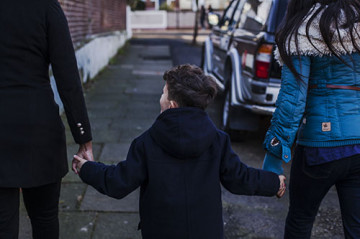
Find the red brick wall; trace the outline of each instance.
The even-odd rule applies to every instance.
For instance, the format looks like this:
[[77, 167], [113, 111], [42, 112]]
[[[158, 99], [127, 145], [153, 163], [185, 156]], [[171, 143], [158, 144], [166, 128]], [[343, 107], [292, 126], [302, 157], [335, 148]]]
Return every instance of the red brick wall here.
[[60, 4], [61, 4], [69, 23], [70, 31], [74, 42], [78, 42], [84, 40], [89, 35], [107, 32], [117, 30], [126, 30], [126, 0], [59, 0]]
[[145, 1], [146, 7], [146, 9], [154, 9], [155, 7], [155, 2], [148, 0]]

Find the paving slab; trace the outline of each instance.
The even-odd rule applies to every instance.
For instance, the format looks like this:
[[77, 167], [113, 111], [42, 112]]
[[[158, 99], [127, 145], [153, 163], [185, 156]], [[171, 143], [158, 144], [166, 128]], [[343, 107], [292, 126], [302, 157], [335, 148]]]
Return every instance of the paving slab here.
[[[111, 118], [92, 118], [91, 121], [91, 128], [95, 130], [105, 130], [109, 129], [111, 122], [112, 124], [113, 119]], [[113, 110], [118, 110], [117, 108]]]
[[128, 117], [123, 119], [114, 121], [113, 122], [110, 126], [110, 129], [113, 130], [117, 130], [126, 128], [126, 127], [130, 129], [135, 129], [138, 131], [144, 131], [148, 129], [153, 123], [155, 120], [155, 116], [152, 120], [148, 120], [152, 118], [148, 117], [144, 118], [137, 119], [139, 118], [128, 118]]
[[92, 98], [88, 100], [87, 101], [87, 107], [88, 111], [96, 110], [101, 109], [116, 109], [119, 105], [119, 103], [127, 99], [127, 96], [123, 94], [127, 86], [124, 86], [124, 90], [123, 88], [121, 92], [107, 93], [109, 92], [102, 94], [97, 94], [88, 98]]
[[[131, 103], [134, 102], [140, 103], [142, 102], [148, 104], [153, 103], [157, 105], [158, 107], [159, 103], [160, 97], [162, 93], [162, 88], [160, 92], [154, 92], [153, 94], [149, 94], [139, 95], [141, 96], [134, 94], [136, 95], [130, 95], [130, 97], [129, 99]], [[164, 87], [164, 83], [163, 81], [163, 85]]]
[[120, 130], [120, 142], [125, 143], [130, 143], [136, 138], [142, 135], [143, 131], [144, 130]]
[[59, 212], [60, 228], [60, 239], [91, 239], [95, 225], [97, 213], [93, 212]]
[[[100, 109], [89, 112], [89, 116], [90, 120], [95, 120], [99, 121], [103, 119], [106, 120], [112, 119], [115, 118], [122, 118], [126, 117], [127, 114], [126, 113], [124, 110], [119, 110], [119, 108], [121, 109], [121, 106], [119, 107], [115, 109]], [[93, 127], [92, 130], [94, 130]]]
[[168, 46], [166, 45], [155, 46], [153, 45], [141, 45], [141, 47], [137, 47], [134, 49], [142, 49], [141, 54], [138, 55], [138, 57], [145, 57], [162, 56], [170, 56], [170, 50]]
[[103, 130], [99, 129], [101, 130], [92, 130], [93, 142], [96, 143], [104, 143], [119, 142], [120, 140], [120, 132], [112, 130]]
[[[90, 110], [107, 109], [111, 110], [113, 109], [117, 109], [119, 102], [119, 100], [115, 99], [109, 99], [107, 100], [97, 101], [95, 100], [90, 103], [87, 103], [87, 108], [90, 112]], [[102, 95], [97, 95], [93, 97], [102, 97]]]
[[122, 161], [126, 159], [127, 153], [130, 147], [130, 143], [105, 143], [103, 149], [99, 158], [99, 161], [104, 162], [109, 162], [116, 163]]
[[95, 190], [93, 187], [89, 186], [87, 189], [80, 207], [80, 210], [96, 211], [107, 212], [139, 212], [139, 190], [136, 190], [124, 198], [119, 200], [120, 199], [115, 199], [102, 194]]
[[139, 114], [135, 112], [130, 112], [128, 113], [126, 118], [144, 120], [148, 120], [153, 122], [159, 114], [160, 112], [160, 108], [159, 110], [155, 110], [151, 109], [151, 110], [146, 112], [146, 114]]
[[80, 183], [62, 183], [61, 192], [59, 202], [59, 210], [62, 211], [73, 211], [79, 208], [81, 200], [82, 200], [86, 189], [88, 186], [83, 183], [79, 182]]
[[92, 239], [110, 239], [114, 238], [125, 239], [141, 239], [141, 234], [139, 230], [137, 230], [137, 226], [140, 220], [138, 214], [128, 213], [119, 214], [117, 213], [99, 213], [97, 218], [96, 227]]
[[[284, 219], [278, 220], [283, 217], [284, 212], [274, 211], [265, 211], [258, 209], [247, 209], [241, 208], [241, 213], [238, 214], [239, 208], [230, 204], [223, 208], [225, 217], [224, 222], [225, 238], [231, 239], [240, 238], [244, 238], [248, 239], [259, 238], [265, 239], [272, 238], [282, 238], [282, 234], [278, 232], [283, 231]], [[255, 218], [261, 218], [261, 220], [252, 220]]]

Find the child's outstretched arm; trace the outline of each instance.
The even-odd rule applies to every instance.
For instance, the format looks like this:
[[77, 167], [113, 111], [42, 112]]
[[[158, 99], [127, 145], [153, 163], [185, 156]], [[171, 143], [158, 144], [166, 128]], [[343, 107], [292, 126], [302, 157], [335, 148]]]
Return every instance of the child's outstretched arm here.
[[280, 193], [280, 180], [278, 175], [274, 173], [267, 171], [262, 170], [249, 167], [240, 161], [239, 157], [232, 150], [230, 141], [229, 136], [226, 136], [226, 141], [224, 147], [223, 157], [221, 163], [220, 172], [220, 176], [221, 182], [224, 187], [231, 192], [235, 194], [248, 195], [271, 196], [277, 195], [277, 193]]
[[81, 169], [79, 175], [84, 182], [92, 186], [100, 192], [109, 196], [120, 199], [126, 196], [140, 186], [144, 182], [147, 177], [147, 172], [141, 146], [135, 139], [130, 147], [126, 160], [121, 162], [116, 165], [106, 165], [102, 163], [86, 161], [80, 158], [74, 157], [78, 162], [77, 167]]

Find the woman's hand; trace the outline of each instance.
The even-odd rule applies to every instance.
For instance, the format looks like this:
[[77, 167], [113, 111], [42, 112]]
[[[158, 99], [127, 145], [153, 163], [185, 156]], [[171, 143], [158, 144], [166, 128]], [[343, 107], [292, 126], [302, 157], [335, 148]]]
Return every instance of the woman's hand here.
[[[81, 168], [83, 165], [83, 164], [87, 162], [88, 160], [82, 158], [76, 155], [74, 155], [73, 161], [73, 169], [75, 168], [75, 171], [76, 169], [75, 173], [78, 174], [80, 172]], [[74, 164], [75, 166], [74, 168]]]
[[[80, 145], [77, 153], [76, 156], [78, 156], [76, 159], [74, 154], [74, 157], [72, 163], [72, 170], [77, 174], [78, 174], [81, 167], [86, 161], [94, 161], [93, 157], [92, 146], [92, 141], [90, 141], [88, 142]], [[79, 161], [81, 160], [85, 160], [85, 162]], [[79, 166], [80, 164], [80, 168]]]
[[279, 175], [280, 185], [279, 190], [276, 195], [279, 199], [280, 198], [284, 195], [286, 190], [286, 186], [285, 182], [286, 178], [284, 175]]

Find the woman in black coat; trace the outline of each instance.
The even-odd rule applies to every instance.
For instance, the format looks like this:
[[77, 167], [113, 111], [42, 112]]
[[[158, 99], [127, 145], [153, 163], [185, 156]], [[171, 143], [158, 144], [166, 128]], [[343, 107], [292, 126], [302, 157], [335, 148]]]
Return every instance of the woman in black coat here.
[[74, 51], [65, 16], [57, 0], [39, 0], [35, 1], [21, 0], [0, 0], [0, 159], [0, 238], [18, 238], [19, 222], [19, 188], [22, 188], [24, 203], [31, 221], [33, 232], [33, 238], [59, 238], [58, 205], [60, 191], [61, 179], [68, 171], [65, 135], [64, 126], [59, 115], [58, 106], [55, 102], [49, 79], [49, 65], [51, 64], [57, 86], [75, 142], [80, 145], [78, 155], [88, 154], [92, 158], [91, 132], [85, 104]]

